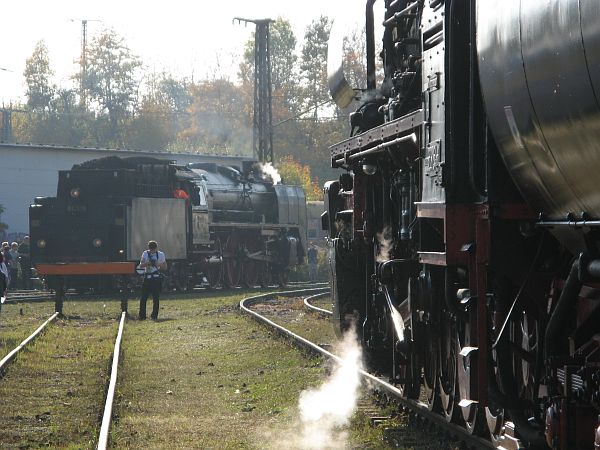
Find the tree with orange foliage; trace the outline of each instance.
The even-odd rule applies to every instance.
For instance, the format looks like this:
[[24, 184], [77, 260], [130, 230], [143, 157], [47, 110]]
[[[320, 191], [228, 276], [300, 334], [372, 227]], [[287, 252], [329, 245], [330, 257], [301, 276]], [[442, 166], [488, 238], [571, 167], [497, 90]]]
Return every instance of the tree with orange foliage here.
[[290, 154], [281, 158], [277, 166], [277, 169], [282, 179], [283, 184], [297, 185], [303, 187], [307, 200], [323, 200], [323, 193], [318, 181], [318, 179], [313, 180], [311, 176], [311, 171], [310, 166], [302, 164], [295, 160]]

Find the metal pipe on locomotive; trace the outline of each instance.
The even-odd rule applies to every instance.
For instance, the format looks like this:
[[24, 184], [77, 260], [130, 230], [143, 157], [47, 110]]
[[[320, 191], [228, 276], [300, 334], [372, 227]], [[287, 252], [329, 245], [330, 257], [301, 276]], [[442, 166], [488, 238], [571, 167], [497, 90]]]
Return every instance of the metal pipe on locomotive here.
[[[384, 81], [376, 86], [373, 0], [366, 1], [367, 86], [358, 109], [350, 115], [353, 137], [330, 147], [332, 167], [346, 170], [338, 179], [325, 184], [326, 211], [322, 226], [329, 231], [334, 319], [340, 332], [355, 324], [370, 364], [390, 377], [410, 399], [424, 395], [428, 407], [470, 431], [488, 437], [498, 448], [600, 448], [600, 321], [600, 234], [600, 191], [596, 182], [600, 164], [600, 3], [593, 0], [504, 1], [480, 0], [385, 0], [382, 60]], [[330, 48], [329, 80], [333, 98], [344, 108], [355, 95], [346, 82], [334, 48]]]
[[301, 187], [276, 184], [262, 174], [257, 163], [248, 161], [242, 169], [209, 163], [197, 163], [181, 166], [166, 160], [139, 157], [127, 158], [110, 157], [89, 161], [59, 173], [57, 197], [39, 197], [30, 207], [30, 231], [32, 246], [32, 262], [51, 287], [101, 291], [116, 289], [119, 276], [133, 274], [135, 266], [150, 239], [156, 239], [169, 260], [168, 285], [184, 292], [195, 285], [254, 286], [285, 282], [289, 268], [302, 262], [306, 251], [306, 204], [304, 192]]

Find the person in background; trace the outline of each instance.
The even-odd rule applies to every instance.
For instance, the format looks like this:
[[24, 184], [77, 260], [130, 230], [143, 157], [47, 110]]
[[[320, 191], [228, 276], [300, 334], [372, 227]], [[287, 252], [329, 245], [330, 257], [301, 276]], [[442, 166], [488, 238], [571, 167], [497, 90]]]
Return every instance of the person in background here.
[[9, 242], [5, 241], [3, 243], [2, 241], [2, 246], [1, 251], [3, 255], [5, 264], [7, 264], [7, 268], [8, 266], [8, 262], [10, 258], [10, 253], [9, 255], [10, 249]]
[[10, 279], [8, 268], [4, 262], [3, 254], [4, 253], [0, 252], [0, 297], [6, 297], [6, 291], [8, 287]]
[[19, 261], [18, 242], [12, 242], [10, 248], [9, 252], [10, 258], [7, 265], [8, 267], [10, 280], [9, 285], [9, 289], [13, 290], [17, 289], [18, 269], [19, 265]]
[[21, 282], [22, 288], [27, 290], [31, 289], [31, 271], [30, 248], [30, 240], [29, 236], [25, 236], [22, 243], [19, 245], [18, 250], [20, 256], [21, 278], [22, 278]]
[[311, 282], [316, 282], [318, 274], [318, 251], [314, 243], [315, 242], [310, 242], [310, 247], [307, 252], [307, 257], [309, 269], [309, 278]]
[[153, 298], [153, 307], [151, 317], [154, 321], [157, 319], [159, 311], [159, 297], [162, 286], [162, 276], [160, 272], [167, 269], [166, 257], [164, 253], [158, 250], [157, 242], [153, 240], [148, 242], [148, 250], [144, 251], [141, 257], [139, 268], [145, 268], [142, 292], [140, 300], [139, 319], [142, 320], [146, 319], [146, 303], [150, 294]]

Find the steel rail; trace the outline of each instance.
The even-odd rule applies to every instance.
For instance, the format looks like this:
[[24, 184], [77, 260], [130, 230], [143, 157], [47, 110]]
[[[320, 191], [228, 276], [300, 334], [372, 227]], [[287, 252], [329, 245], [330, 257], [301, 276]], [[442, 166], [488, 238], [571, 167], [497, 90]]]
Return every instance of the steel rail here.
[[27, 338], [0, 361], [0, 376], [4, 370], [8, 363], [14, 359], [18, 353], [20, 351], [37, 337], [45, 328], [48, 324], [52, 322], [58, 317], [59, 313], [55, 312], [54, 314], [41, 325]]
[[[393, 385], [361, 369], [357, 369], [359, 374], [373, 388], [389, 395], [405, 407], [409, 409], [414, 413], [452, 433], [468, 445], [482, 449], [495, 449], [494, 445], [486, 439], [471, 434], [464, 428], [452, 423], [448, 423], [444, 417], [430, 411], [425, 403], [403, 397], [402, 391]], [[280, 334], [292, 340], [308, 350], [332, 360], [339, 364], [345, 363], [341, 358], [300, 336], [251, 310], [250, 306], [277, 296], [302, 295], [314, 290], [304, 290], [281, 292], [277, 292], [270, 294], [264, 294], [247, 298], [240, 301], [240, 310], [249, 315], [259, 322], [273, 328]]]
[[304, 301], [304, 305], [310, 310], [314, 312], [328, 316], [332, 316], [333, 312], [313, 305], [309, 302], [313, 299], [314, 299], [326, 296], [330, 294], [329, 291], [321, 293], [315, 294], [305, 298]]
[[112, 420], [112, 412], [114, 396], [116, 385], [121, 344], [125, 320], [126, 320], [126, 312], [122, 312], [115, 344], [112, 362], [110, 381], [107, 393], [103, 417], [100, 430], [97, 449], [100, 450], [104, 450], [107, 448], [110, 425]]

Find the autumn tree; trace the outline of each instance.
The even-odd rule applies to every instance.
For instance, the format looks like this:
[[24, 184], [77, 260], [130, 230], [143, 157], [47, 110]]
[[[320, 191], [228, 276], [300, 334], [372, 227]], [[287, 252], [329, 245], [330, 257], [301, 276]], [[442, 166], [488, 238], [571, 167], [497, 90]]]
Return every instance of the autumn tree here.
[[192, 97], [185, 80], [177, 80], [172, 75], [165, 73], [154, 73], [147, 76], [143, 92], [132, 119], [127, 123], [125, 143], [128, 148], [139, 149], [150, 149], [165, 150], [177, 139], [177, 135], [183, 130], [187, 121], [188, 109], [191, 105]]
[[331, 25], [331, 21], [325, 16], [320, 16], [320, 18], [311, 22], [306, 29], [302, 49], [300, 66], [301, 82], [305, 89], [304, 102], [307, 108], [311, 108], [314, 119], [319, 118], [319, 111], [323, 104], [329, 101], [331, 98], [329, 94], [327, 82], [327, 46]]
[[108, 114], [108, 138], [115, 144], [122, 144], [121, 128], [125, 118], [131, 111], [136, 97], [138, 85], [137, 76], [137, 71], [141, 66], [141, 62], [137, 56], [133, 55], [125, 43], [123, 38], [119, 36], [112, 30], [106, 30], [90, 43], [88, 50], [88, 67], [85, 81], [87, 90], [91, 101], [95, 102], [100, 111]]
[[24, 73], [26, 86], [27, 106], [28, 109], [35, 112], [48, 112], [56, 89], [50, 80], [54, 74], [50, 67], [48, 50], [44, 41], [40, 39], [37, 43], [31, 56], [27, 58]]
[[322, 200], [323, 198], [322, 190], [317, 180], [313, 180], [311, 176], [311, 169], [308, 165], [304, 165], [294, 159], [291, 155], [281, 157], [277, 165], [277, 169], [282, 179], [282, 182], [286, 184], [301, 186], [305, 192], [307, 200]]
[[239, 112], [243, 110], [243, 103], [240, 93], [240, 87], [227, 80], [221, 79], [212, 81], [204, 81], [190, 87], [191, 101], [186, 119], [187, 123], [184, 129], [179, 133], [178, 140], [170, 149], [207, 153], [229, 155], [238, 154], [252, 154], [252, 129], [248, 126], [247, 119]]

